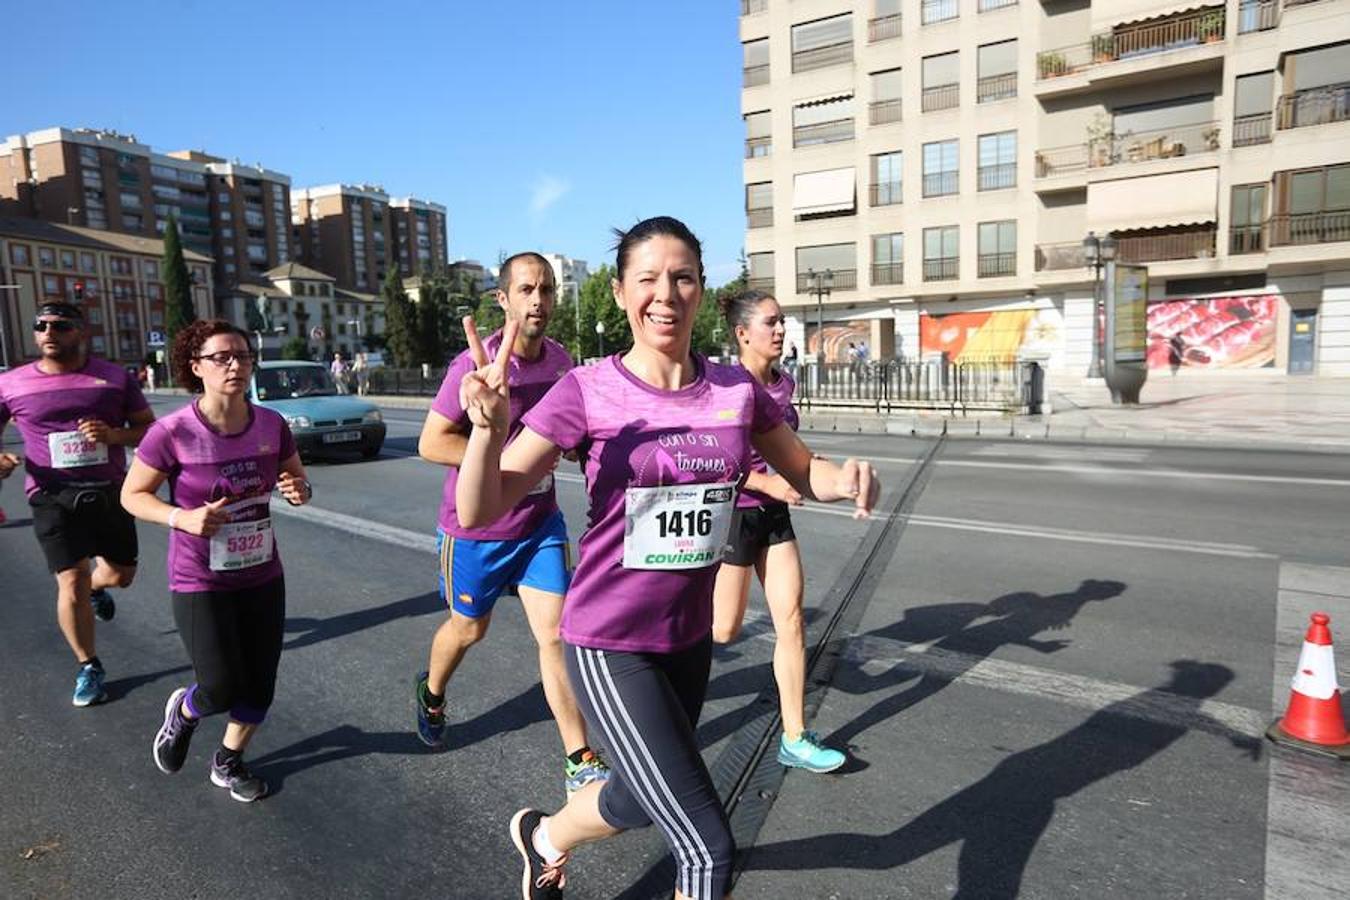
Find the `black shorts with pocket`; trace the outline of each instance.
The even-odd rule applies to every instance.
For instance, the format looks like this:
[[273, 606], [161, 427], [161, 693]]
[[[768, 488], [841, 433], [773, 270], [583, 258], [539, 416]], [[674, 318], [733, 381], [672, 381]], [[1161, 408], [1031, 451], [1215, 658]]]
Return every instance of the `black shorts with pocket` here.
[[56, 573], [73, 567], [82, 560], [97, 556], [122, 566], [135, 566], [138, 558], [138, 541], [133, 517], [120, 505], [120, 485], [88, 489], [82, 497], [76, 498], [77, 492], [70, 489], [40, 490], [30, 497], [35, 535], [45, 555], [50, 573]]
[[733, 513], [727, 544], [724, 549], [723, 562], [743, 566], [754, 565], [758, 560], [762, 551], [772, 545], [795, 540], [789, 507], [784, 503], [773, 503], [758, 507], [736, 508]]

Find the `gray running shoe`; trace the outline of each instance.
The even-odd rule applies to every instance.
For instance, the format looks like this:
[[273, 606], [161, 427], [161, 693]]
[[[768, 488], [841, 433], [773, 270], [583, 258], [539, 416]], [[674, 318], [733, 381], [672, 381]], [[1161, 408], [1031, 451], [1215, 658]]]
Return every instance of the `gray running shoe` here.
[[225, 765], [218, 765], [213, 757], [209, 780], [216, 786], [229, 789], [232, 798], [241, 802], [253, 802], [267, 796], [270, 788], [263, 779], [252, 774], [242, 760], [236, 757]]
[[152, 754], [157, 768], [168, 775], [181, 770], [198, 721], [186, 718], [181, 712], [183, 699], [187, 693], [187, 688], [180, 688], [172, 692], [166, 704], [163, 722], [153, 741]]

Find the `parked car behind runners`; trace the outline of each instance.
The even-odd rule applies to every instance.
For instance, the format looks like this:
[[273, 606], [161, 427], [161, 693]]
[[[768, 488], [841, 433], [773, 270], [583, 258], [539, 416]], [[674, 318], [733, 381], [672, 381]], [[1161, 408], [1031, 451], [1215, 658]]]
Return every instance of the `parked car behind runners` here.
[[252, 395], [260, 405], [278, 411], [287, 420], [302, 456], [310, 456], [317, 450], [358, 449], [364, 458], [373, 458], [379, 453], [387, 433], [380, 410], [368, 401], [349, 395], [340, 395], [327, 367], [321, 363], [298, 361], [266, 361], [259, 363], [253, 376]]

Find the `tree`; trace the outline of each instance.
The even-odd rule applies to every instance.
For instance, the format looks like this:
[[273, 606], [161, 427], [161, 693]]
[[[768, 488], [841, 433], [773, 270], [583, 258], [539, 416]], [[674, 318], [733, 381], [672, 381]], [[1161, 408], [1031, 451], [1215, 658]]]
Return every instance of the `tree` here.
[[581, 359], [594, 357], [600, 355], [600, 339], [596, 332], [596, 322], [603, 322], [605, 328], [603, 342], [606, 355], [629, 348], [632, 344], [632, 336], [625, 311], [615, 302], [611, 283], [616, 272], [612, 266], [604, 265], [589, 276], [580, 286], [581, 323], [580, 328]]
[[403, 286], [402, 279], [396, 267], [391, 267], [381, 291], [385, 302], [385, 341], [395, 367], [406, 368], [416, 365], [417, 361], [416, 311]]
[[416, 306], [416, 350], [418, 362], [434, 366], [446, 365], [446, 350], [444, 341], [449, 300], [449, 283], [444, 274], [433, 274], [424, 270], [419, 280], [418, 300]]
[[287, 360], [306, 360], [310, 359], [310, 354], [308, 341], [304, 337], [296, 336], [289, 339], [283, 346], [281, 350], [281, 358]]
[[184, 257], [175, 215], [170, 212], [164, 232], [161, 277], [164, 286], [166, 311], [165, 322], [168, 343], [172, 345], [174, 337], [178, 332], [198, 318], [192, 296], [192, 285]]

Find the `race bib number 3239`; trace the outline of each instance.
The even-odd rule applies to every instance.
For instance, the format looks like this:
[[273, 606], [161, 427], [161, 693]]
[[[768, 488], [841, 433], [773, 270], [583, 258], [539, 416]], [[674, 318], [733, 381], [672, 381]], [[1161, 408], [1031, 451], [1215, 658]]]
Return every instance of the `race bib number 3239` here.
[[76, 468], [103, 464], [108, 461], [108, 445], [100, 442], [90, 441], [80, 431], [49, 432], [48, 441], [52, 467], [58, 469]]
[[625, 533], [623, 566], [628, 569], [657, 570], [677, 570], [707, 567], [720, 559], [729, 529], [736, 491], [734, 483], [719, 483], [628, 488], [625, 495]]

